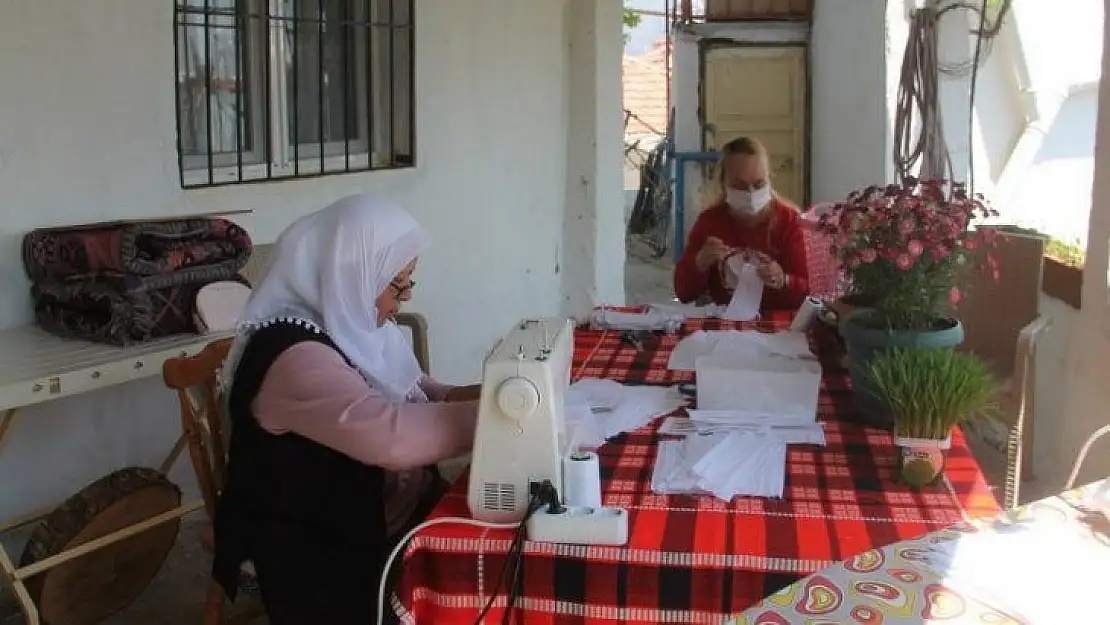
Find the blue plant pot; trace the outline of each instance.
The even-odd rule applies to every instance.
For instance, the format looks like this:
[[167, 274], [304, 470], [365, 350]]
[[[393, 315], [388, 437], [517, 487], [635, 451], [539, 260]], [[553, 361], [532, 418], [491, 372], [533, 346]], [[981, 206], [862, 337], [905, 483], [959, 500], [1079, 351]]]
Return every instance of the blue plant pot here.
[[857, 309], [848, 314], [841, 322], [839, 330], [847, 348], [849, 369], [856, 407], [860, 416], [865, 422], [878, 427], [889, 428], [893, 427], [893, 418], [887, 405], [878, 395], [867, 373], [870, 361], [877, 354], [889, 348], [954, 348], [960, 345], [964, 339], [964, 328], [958, 319], [950, 319], [947, 327], [929, 331], [894, 331], [876, 328], [870, 323], [875, 313], [869, 309]]

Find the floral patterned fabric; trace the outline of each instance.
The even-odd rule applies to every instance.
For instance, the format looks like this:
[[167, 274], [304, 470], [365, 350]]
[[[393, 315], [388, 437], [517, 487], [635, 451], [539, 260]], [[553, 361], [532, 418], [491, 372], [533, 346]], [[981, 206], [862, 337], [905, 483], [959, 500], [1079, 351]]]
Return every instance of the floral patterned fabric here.
[[[1057, 553], [1055, 561], [1072, 567], [1079, 556], [1099, 564], [1099, 577], [1110, 575], [1110, 520], [1085, 504], [1100, 484], [1096, 483], [985, 520], [960, 525], [913, 540], [896, 543], [881, 549], [870, 550], [808, 577], [772, 595], [728, 622], [737, 625], [828, 625], [846, 623], [870, 625], [918, 625], [941, 622], [953, 625], [1020, 625], [1042, 623], [1104, 622], [1106, 614], [1092, 602], [1089, 612], [1077, 603], [1075, 607], [1085, 615], [1073, 621], [1074, 613], [1062, 620], [1024, 617], [1021, 607], [1031, 605], [1028, 593], [1016, 598], [1012, 592], [989, 595], [980, 589], [988, 587], [954, 575], [934, 557], [935, 550], [948, 543], [952, 552], [960, 553], [954, 542], [977, 534], [1005, 541], [1005, 548], [1012, 553], [1029, 553], [1033, 545], [1022, 541], [1043, 540], [1046, 531], [1067, 534], [1074, 553]], [[1032, 598], [1040, 609], [1069, 599], [1048, 590], [1043, 597]], [[1028, 557], [1029, 572], [1050, 565]]]
[[216, 272], [230, 276], [236, 274], [246, 263], [251, 253], [251, 240], [245, 230], [227, 219], [193, 218], [187, 219], [141, 222], [122, 222], [106, 225], [37, 229], [25, 235], [23, 242], [23, 260], [26, 273], [32, 281], [79, 279], [97, 276], [151, 276], [163, 274], [184, 274], [179, 282], [193, 282], [195, 277]]
[[166, 221], [132, 222], [34, 230], [23, 239], [23, 267], [33, 283], [31, 291], [36, 321], [44, 330], [66, 338], [74, 338], [123, 346], [160, 337], [195, 331], [193, 308], [197, 290], [214, 281], [234, 280], [248, 260], [252, 249], [249, 235], [239, 226], [225, 219], [193, 218]]

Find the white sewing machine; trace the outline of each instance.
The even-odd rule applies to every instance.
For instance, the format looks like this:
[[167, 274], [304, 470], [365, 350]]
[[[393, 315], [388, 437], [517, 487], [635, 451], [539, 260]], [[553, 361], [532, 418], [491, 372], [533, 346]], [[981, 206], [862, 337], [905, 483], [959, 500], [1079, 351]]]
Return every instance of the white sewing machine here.
[[567, 318], [525, 319], [517, 324], [494, 346], [484, 362], [478, 420], [469, 479], [468, 503], [473, 518], [490, 522], [518, 522], [524, 517], [530, 498], [529, 485], [548, 480], [562, 493], [562, 463], [568, 444], [564, 430], [564, 400], [569, 386], [573, 351], [573, 322]]

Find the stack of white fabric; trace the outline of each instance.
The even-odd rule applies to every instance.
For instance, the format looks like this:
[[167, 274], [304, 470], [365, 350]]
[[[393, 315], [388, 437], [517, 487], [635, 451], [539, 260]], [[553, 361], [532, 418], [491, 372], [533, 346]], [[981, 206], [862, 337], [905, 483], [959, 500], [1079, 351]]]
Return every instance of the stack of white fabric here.
[[565, 417], [571, 449], [595, 449], [603, 444], [608, 438], [640, 428], [655, 418], [673, 412], [684, 405], [685, 399], [674, 387], [624, 385], [611, 380], [597, 379], [583, 379], [571, 385], [565, 399]]
[[686, 436], [683, 440], [662, 442], [653, 475], [653, 491], [663, 494], [708, 493], [728, 501], [737, 495], [781, 498], [785, 483], [787, 444], [826, 444], [824, 428], [815, 420], [821, 372], [804, 333], [786, 332], [772, 334], [752, 331], [696, 332], [681, 341], [673, 352], [668, 367], [674, 370], [696, 370], [698, 410], [689, 411], [689, 419], [669, 418], [660, 429], [660, 433]]
[[689, 436], [681, 440], [665, 441], [660, 444], [652, 480], [652, 491], [661, 494], [693, 494], [707, 493], [727, 501], [738, 495], [748, 496], [782, 498], [785, 478], [786, 442], [779, 436], [765, 429], [746, 432], [733, 431], [725, 433]]

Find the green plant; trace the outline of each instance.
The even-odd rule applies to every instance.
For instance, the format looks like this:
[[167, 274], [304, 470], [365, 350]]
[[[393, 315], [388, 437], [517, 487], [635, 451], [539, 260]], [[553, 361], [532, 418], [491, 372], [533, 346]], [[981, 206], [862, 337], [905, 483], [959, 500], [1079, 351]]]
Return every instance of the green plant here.
[[1081, 268], [1085, 265], [1085, 250], [1080, 244], [1078, 240], [1073, 243], [1067, 243], [1058, 239], [1050, 237], [1046, 243], [1045, 254], [1069, 266]]
[[[920, 181], [909, 178], [903, 185], [873, 186], [855, 191], [820, 218], [818, 229], [832, 239], [831, 252], [843, 266], [849, 287], [848, 295], [874, 309], [872, 318], [879, 327], [902, 331], [924, 331], [937, 329], [938, 318], [945, 316], [962, 297], [963, 271], [964, 266], [981, 266], [997, 274], [998, 266], [988, 250], [993, 244], [994, 230], [972, 230], [973, 221], [997, 215], [986, 203], [981, 195], [969, 196], [964, 185], [940, 180]], [[986, 263], [981, 264], [975, 256], [986, 253]]]
[[953, 426], [975, 418], [994, 418], [999, 408], [996, 402], [997, 381], [985, 363], [975, 355], [942, 348], [892, 348], [875, 355], [869, 364], [868, 374], [874, 384], [876, 394], [890, 406], [895, 422], [895, 434], [901, 437], [940, 440], [946, 438]]
[[[632, 29], [636, 27], [640, 24], [642, 17], [640, 13], [633, 9], [626, 6], [623, 9], [623, 13], [622, 20], [624, 28]], [[628, 43], [630, 37], [627, 32], [623, 34], [625, 43]]]

